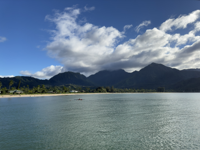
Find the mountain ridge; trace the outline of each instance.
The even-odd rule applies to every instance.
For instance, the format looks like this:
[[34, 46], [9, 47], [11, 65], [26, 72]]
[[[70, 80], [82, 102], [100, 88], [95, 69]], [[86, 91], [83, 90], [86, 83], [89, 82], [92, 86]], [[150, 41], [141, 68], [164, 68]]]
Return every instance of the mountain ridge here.
[[[70, 71], [57, 74], [48, 80], [41, 80], [36, 78], [23, 76], [18, 76], [10, 78], [0, 78], [0, 80], [4, 86], [8, 87], [10, 79], [14, 81], [13, 86], [17, 86], [20, 79], [21, 81], [21, 86], [27, 86], [27, 83], [31, 87], [43, 84], [47, 86], [59, 86], [71, 84], [82, 86], [98, 87], [99, 86], [113, 86], [117, 88], [132, 88], [155, 89], [159, 87], [165, 87], [166, 89], [183, 90], [185, 89], [181, 85], [187, 86], [187, 91], [190, 88], [192, 89], [193, 87], [189, 87], [186, 85], [193, 85], [197, 87], [199, 85], [195, 84], [195, 80], [199, 81], [200, 75], [200, 71], [188, 70], [180, 70], [173, 68], [168, 67], [162, 64], [152, 63], [143, 68], [139, 71], [135, 71], [131, 73], [126, 72], [122, 69], [114, 70], [103, 70], [96, 73], [87, 77], [80, 73], [75, 73]], [[188, 84], [190, 79], [194, 84]], [[199, 87], [195, 89], [200, 89], [200, 85]]]

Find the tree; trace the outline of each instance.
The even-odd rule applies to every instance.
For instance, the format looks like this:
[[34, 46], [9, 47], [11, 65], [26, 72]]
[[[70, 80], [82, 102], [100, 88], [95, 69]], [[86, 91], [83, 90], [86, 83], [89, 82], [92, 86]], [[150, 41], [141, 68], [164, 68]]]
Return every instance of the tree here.
[[45, 85], [43, 83], [42, 88], [42, 89], [46, 89]]
[[96, 92], [103, 92], [103, 93], [107, 92], [105, 88], [103, 87], [98, 87], [97, 89], [96, 87]]
[[64, 85], [63, 87], [63, 93], [67, 92], [66, 91], [66, 87]]
[[42, 86], [42, 90], [41, 91], [42, 93], [46, 93], [47, 90], [44, 84]]
[[8, 92], [7, 88], [5, 86], [3, 89], [2, 87], [2, 92], [0, 93], [4, 94]]
[[1, 80], [0, 83], [0, 89], [1, 91], [2, 84]]
[[2, 93], [1, 89], [2, 83], [0, 80], [0, 95]]
[[59, 93], [59, 90], [57, 86], [56, 85], [53, 89], [54, 94], [55, 93]]
[[114, 86], [111, 87], [111, 92], [115, 92]]
[[11, 87], [11, 90], [15, 90], [17, 88], [15, 87]]
[[158, 87], [157, 90], [157, 92], [165, 92], [165, 88], [163, 87]]
[[81, 92], [82, 90], [82, 88], [81, 87], [77, 87], [78, 92]]
[[63, 87], [63, 91], [64, 93], [69, 92], [69, 88], [64, 86]]
[[17, 87], [18, 91], [21, 83], [21, 80], [20, 79]]
[[42, 89], [41, 93], [46, 93], [46, 88], [44, 89]]
[[10, 87], [14, 84], [14, 81], [12, 80], [10, 80], [9, 85], [9, 89], [10, 91]]
[[38, 93], [40, 89], [40, 85], [38, 85], [37, 87], [37, 91]]
[[110, 92], [111, 90], [109, 86], [107, 86], [106, 89], [107, 92]]
[[37, 93], [37, 88], [35, 87], [32, 88], [32, 93]]
[[90, 92], [90, 88], [88, 86], [86, 89], [86, 92]]
[[29, 85], [27, 85], [26, 92], [29, 93]]

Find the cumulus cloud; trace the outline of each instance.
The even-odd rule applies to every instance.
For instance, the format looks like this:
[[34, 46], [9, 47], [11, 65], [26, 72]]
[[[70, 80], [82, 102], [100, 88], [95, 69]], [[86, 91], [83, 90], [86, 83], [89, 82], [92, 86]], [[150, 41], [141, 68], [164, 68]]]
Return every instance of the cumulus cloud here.
[[4, 37], [0, 36], [0, 42], [5, 42], [7, 39]]
[[136, 33], [137, 32], [139, 32], [141, 28], [142, 28], [149, 25], [150, 23], [151, 25], [151, 21], [144, 21], [139, 25], [135, 28]]
[[[65, 71], [71, 71], [78, 72], [89, 75], [101, 70], [108, 69], [108, 70], [123, 69], [127, 71], [133, 71], [154, 62], [162, 64], [179, 69], [190, 68], [195, 68], [200, 65], [200, 38], [197, 34], [200, 30], [200, 22], [198, 22], [200, 10], [197, 10], [187, 15], [183, 15], [173, 19], [169, 19], [162, 23], [159, 28], [147, 29], [143, 34], [139, 34], [137, 37], [124, 42], [121, 42], [126, 35], [124, 31], [132, 26], [130, 25], [124, 26], [124, 30], [120, 31], [114, 27], [97, 26], [88, 22], [80, 23], [79, 16], [83, 12], [79, 8], [69, 7], [62, 12], [57, 12], [52, 16], [46, 16], [46, 20], [52, 22], [56, 25], [54, 30], [50, 31], [51, 35], [51, 39], [47, 45], [46, 50], [49, 56], [58, 60], [63, 66], [51, 66], [43, 69], [33, 74], [27, 71], [22, 71], [21, 74], [41, 78], [49, 78], [58, 73]], [[187, 33], [183, 35], [173, 32], [168, 33], [167, 31], [176, 31], [176, 29], [186, 29], [188, 24], [193, 24], [192, 29]], [[145, 21], [137, 27], [138, 33], [141, 28], [150, 24], [150, 21]]]
[[102, 57], [107, 57], [111, 55], [118, 40], [124, 36], [122, 32], [119, 31], [113, 27], [99, 27], [89, 23], [86, 23], [83, 25], [78, 24], [77, 18], [80, 13], [80, 9], [74, 9], [69, 11], [61, 13], [57, 13], [53, 16], [47, 16], [46, 19], [55, 23], [56, 25], [56, 30], [52, 31], [53, 32], [52, 41], [48, 44], [46, 48], [48, 53], [51, 57], [55, 58], [61, 62], [67, 70], [85, 73], [98, 71], [101, 67]]
[[161, 24], [160, 29], [161, 30], [166, 31], [164, 32], [168, 31], [171, 31], [173, 26], [175, 30], [176, 29], [182, 28], [183, 29], [187, 27], [187, 25], [192, 23], [196, 21], [200, 16], [200, 10], [195, 10], [197, 11], [194, 11], [188, 15], [184, 15], [180, 16], [177, 18], [176, 19], [172, 18], [167, 20], [163, 23]]
[[36, 72], [37, 73], [32, 73], [28, 71], [21, 71], [20, 74], [27, 76], [29, 76], [41, 79], [48, 79], [55, 75], [59, 73], [64, 72], [64, 70], [62, 66], [56, 66], [52, 65], [50, 66], [45, 68], [40, 71]]
[[[189, 57], [183, 57], [184, 53], [189, 53], [189, 50], [184, 50], [189, 46], [191, 50], [193, 46], [195, 49], [194, 53], [198, 53], [198, 47], [195, 47], [195, 43], [199, 41], [200, 37], [195, 34], [200, 30], [200, 22], [195, 22], [199, 16], [199, 10], [193, 12], [188, 15], [184, 15], [169, 21], [170, 19], [161, 24], [160, 28], [147, 29], [144, 34], [138, 35], [135, 39], [131, 39], [121, 44], [118, 43], [125, 37], [125, 30], [133, 26], [129, 25], [124, 26], [124, 30], [120, 31], [113, 27], [97, 26], [88, 22], [83, 25], [79, 24], [78, 17], [82, 11], [77, 8], [67, 9], [70, 11], [65, 11], [61, 13], [57, 13], [52, 16], [45, 17], [46, 19], [56, 24], [56, 29], [54, 30], [50, 41], [46, 47], [48, 54], [62, 63], [65, 70], [80, 72], [87, 75], [105, 69], [118, 69], [122, 68], [126, 70], [132, 70], [143, 67], [152, 62], [162, 63], [173, 67], [182, 68], [183, 64], [191, 60], [198, 59], [193, 55], [189, 55]], [[194, 28], [188, 33], [184, 35], [178, 33], [171, 34], [165, 32], [174, 27], [175, 29], [182, 28], [186, 28], [188, 23], [194, 23]], [[145, 21], [135, 28], [139, 31], [143, 27], [149, 25], [151, 21]], [[177, 59], [177, 56], [182, 56], [181, 59]], [[168, 28], [166, 28], [166, 22], [168, 23]]]

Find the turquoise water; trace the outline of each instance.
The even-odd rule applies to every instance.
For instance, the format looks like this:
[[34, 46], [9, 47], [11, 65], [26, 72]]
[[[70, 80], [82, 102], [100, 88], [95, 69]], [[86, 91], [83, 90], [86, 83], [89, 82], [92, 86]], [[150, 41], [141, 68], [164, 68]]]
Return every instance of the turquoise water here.
[[[65, 149], [74, 150], [92, 150], [97, 149], [102, 150], [113, 149], [128, 150], [132, 149], [137, 150], [145, 150], [178, 149], [183, 150], [196, 149], [200, 149], [200, 94], [167, 94], [106, 94], [92, 95], [70, 96], [44, 97], [10, 98], [6, 98], [0, 99], [0, 150], [67, 150]], [[81, 97], [83, 101], [76, 100]]]

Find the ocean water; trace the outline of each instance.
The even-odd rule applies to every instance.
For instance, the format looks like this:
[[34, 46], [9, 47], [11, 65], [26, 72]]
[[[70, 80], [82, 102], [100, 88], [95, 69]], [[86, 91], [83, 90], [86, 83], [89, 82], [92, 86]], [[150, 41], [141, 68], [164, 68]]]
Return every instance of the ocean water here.
[[[7, 98], [0, 99], [0, 150], [75, 150], [150, 150], [165, 150], [172, 149], [181, 150], [200, 149], [200, 94], [196, 93], [171, 93], [153, 94], [104, 94], [67, 96], [45, 97]], [[76, 100], [80, 98], [84, 100]]]

